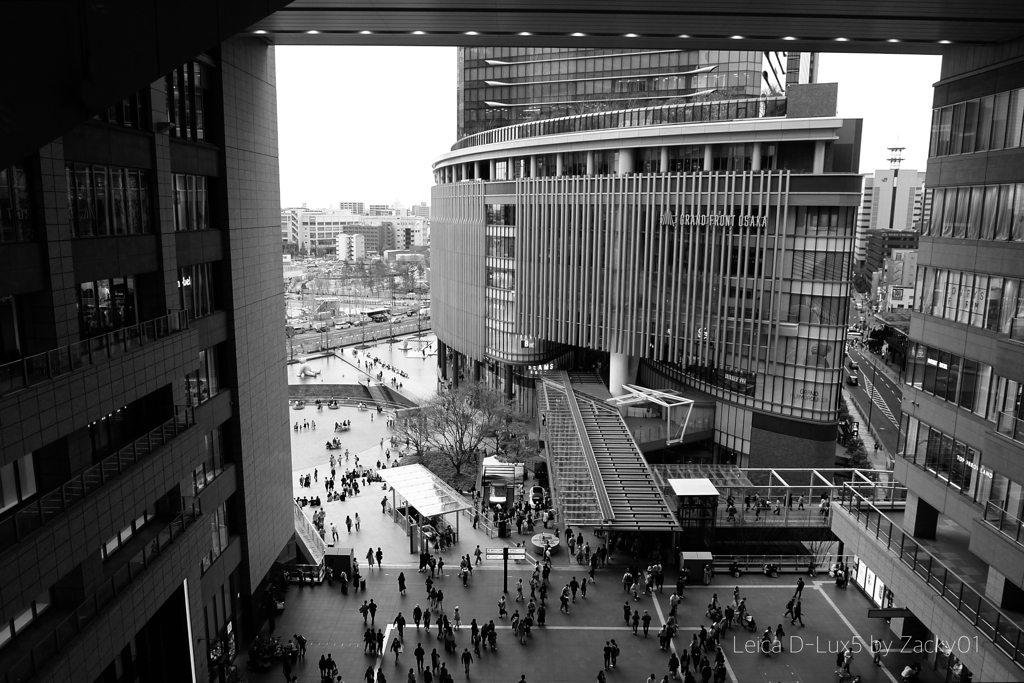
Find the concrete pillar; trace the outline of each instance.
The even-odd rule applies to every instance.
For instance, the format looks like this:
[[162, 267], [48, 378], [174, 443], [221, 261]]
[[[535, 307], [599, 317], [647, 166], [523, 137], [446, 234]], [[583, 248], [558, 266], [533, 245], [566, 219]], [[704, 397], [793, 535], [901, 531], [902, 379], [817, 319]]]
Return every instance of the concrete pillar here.
[[556, 154], [556, 176], [563, 176], [563, 158], [564, 156], [561, 152]]
[[751, 171], [761, 171], [761, 165], [762, 143], [758, 142], [754, 142], [753, 145], [751, 165]]
[[496, 177], [496, 160], [492, 158], [492, 159], [488, 160], [489, 166], [489, 179], [493, 181]]
[[437, 350], [438, 366], [440, 370], [442, 380], [448, 380], [447, 363], [447, 346], [445, 342], [438, 340], [437, 343]]
[[595, 169], [595, 156], [593, 150], [586, 152], [586, 175], [590, 176], [594, 175]]
[[825, 141], [816, 141], [815, 144], [814, 152], [813, 173], [818, 174], [824, 173], [825, 155]]
[[505, 386], [504, 391], [506, 400], [511, 400], [513, 397], [513, 366], [510, 364], [505, 364]]
[[532, 154], [529, 158], [529, 178], [537, 178], [537, 156]]
[[473, 367], [473, 380], [477, 382], [481, 381], [482, 367], [482, 363], [478, 360], [474, 360]]
[[451, 380], [453, 384], [453, 388], [458, 388], [460, 381], [460, 374], [462, 354], [455, 350], [452, 354]]
[[660, 151], [659, 168], [659, 173], [667, 173], [669, 168], [669, 149], [667, 146], [663, 146]]
[[704, 154], [703, 171], [708, 172], [713, 171], [713, 156], [714, 148], [712, 144], [704, 144]]
[[479, 180], [482, 178], [481, 173], [481, 162], [478, 160], [473, 162], [473, 180]]
[[614, 396], [619, 396], [626, 393], [622, 388], [622, 384], [630, 384], [635, 383], [636, 375], [639, 361], [638, 357], [625, 354], [612, 352], [610, 354], [609, 377], [609, 391]]
[[635, 149], [619, 149], [617, 174], [622, 175], [634, 173], [635, 163]]
[[938, 510], [923, 500], [915, 493], [908, 490], [903, 527], [915, 537], [925, 539], [935, 539], [938, 516]]
[[462, 180], [468, 180], [472, 177], [476, 177], [470, 175], [470, 163], [466, 162], [462, 164]]

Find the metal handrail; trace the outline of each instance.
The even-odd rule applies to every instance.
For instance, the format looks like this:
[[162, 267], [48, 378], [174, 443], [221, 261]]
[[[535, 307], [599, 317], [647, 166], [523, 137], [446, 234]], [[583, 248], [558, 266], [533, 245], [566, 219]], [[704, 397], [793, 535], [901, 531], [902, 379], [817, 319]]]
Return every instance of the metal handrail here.
[[75, 371], [87, 365], [94, 365], [188, 328], [188, 311], [175, 310], [157, 318], [113, 331], [98, 336], [0, 365], [0, 396], [28, 388]]
[[[648, 126], [738, 120], [787, 116], [787, 101], [784, 95], [695, 102], [596, 112], [520, 123], [480, 132], [461, 139], [451, 147], [451, 151], [482, 145], [519, 140], [556, 134]], [[740, 105], [746, 105], [741, 115]]]
[[146, 571], [157, 558], [202, 516], [201, 502], [197, 499], [193, 504], [178, 515], [149, 543], [110, 578], [102, 583], [97, 590], [38, 643], [20, 660], [12, 666], [2, 679], [4, 683], [21, 683], [38, 674], [55, 659], [56, 655], [65, 648], [119, 596], [123, 594], [142, 573]]
[[846, 509], [854, 520], [858, 522], [906, 566], [1015, 663], [1024, 670], [1024, 653], [1022, 639], [1024, 630], [989, 599], [969, 585], [958, 575], [885, 515], [852, 487], [844, 486], [837, 502], [839, 506]]
[[95, 491], [114, 479], [161, 447], [173, 441], [183, 432], [195, 424], [194, 408], [187, 406], [174, 406], [175, 416], [67, 481], [63, 484], [24, 506], [15, 510], [13, 514], [0, 520], [0, 552], [9, 549]]
[[984, 514], [982, 520], [989, 525], [1018, 544], [1024, 546], [1024, 523], [1021, 519], [1010, 514], [1004, 509], [996, 505], [994, 501], [987, 501], [985, 505]]

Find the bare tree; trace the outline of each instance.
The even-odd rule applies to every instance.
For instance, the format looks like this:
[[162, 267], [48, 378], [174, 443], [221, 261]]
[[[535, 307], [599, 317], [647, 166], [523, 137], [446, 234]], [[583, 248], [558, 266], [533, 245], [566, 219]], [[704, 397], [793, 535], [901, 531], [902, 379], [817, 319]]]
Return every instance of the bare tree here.
[[396, 418], [395, 437], [399, 442], [408, 440], [418, 456], [428, 452], [440, 454], [454, 469], [457, 477], [465, 466], [477, 466], [482, 450], [491, 443], [507, 443], [506, 451], [517, 458], [524, 457], [529, 447], [528, 434], [524, 423], [500, 392], [478, 382], [463, 382], [457, 387], [426, 400], [417, 411], [408, 411]]

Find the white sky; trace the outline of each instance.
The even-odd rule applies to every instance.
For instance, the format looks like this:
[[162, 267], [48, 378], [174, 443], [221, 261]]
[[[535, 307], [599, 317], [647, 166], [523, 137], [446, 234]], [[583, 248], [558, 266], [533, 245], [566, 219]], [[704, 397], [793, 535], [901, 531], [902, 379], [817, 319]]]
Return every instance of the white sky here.
[[[399, 200], [407, 206], [430, 201], [431, 163], [450, 148], [456, 137], [456, 49], [451, 47], [327, 47], [283, 46], [276, 47], [281, 198], [282, 206], [298, 206], [304, 202], [311, 208], [324, 208], [345, 200], [389, 204]], [[861, 173], [889, 167], [887, 146], [905, 146], [903, 167], [925, 170], [933, 84], [939, 77], [940, 57], [922, 56], [822, 54], [817, 81], [839, 83], [839, 116], [864, 119], [861, 160]]]

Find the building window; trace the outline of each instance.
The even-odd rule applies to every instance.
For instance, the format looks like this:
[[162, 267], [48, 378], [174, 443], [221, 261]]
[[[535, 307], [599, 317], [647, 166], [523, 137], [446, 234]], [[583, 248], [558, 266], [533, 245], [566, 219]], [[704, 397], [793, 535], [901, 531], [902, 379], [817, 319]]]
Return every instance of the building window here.
[[17, 319], [16, 296], [0, 296], [0, 364], [7, 363], [21, 358], [20, 332]]
[[33, 454], [28, 454], [0, 468], [0, 513], [4, 512], [29, 499], [37, 494], [34, 460]]
[[87, 339], [100, 336], [109, 332], [134, 325], [138, 322], [134, 282], [134, 278], [129, 276], [82, 283], [76, 289], [80, 329], [80, 338]]
[[218, 427], [204, 437], [206, 460], [192, 472], [191, 479], [186, 485], [191, 484], [193, 495], [197, 495], [201, 491], [220, 474], [223, 470], [225, 460], [224, 455], [224, 443], [221, 428]]
[[516, 226], [516, 206], [511, 204], [488, 204], [486, 207], [486, 220], [488, 225], [495, 225]]
[[214, 263], [204, 263], [180, 268], [177, 284], [179, 289], [181, 308], [187, 312], [190, 320], [208, 315], [217, 309], [215, 293], [214, 276]]
[[105, 542], [101, 547], [101, 559], [105, 560], [136, 534], [139, 530], [155, 518], [155, 514], [149, 511], [144, 511], [140, 516], [133, 520], [123, 529]]
[[74, 237], [83, 237], [148, 233], [151, 229], [150, 206], [150, 179], [148, 170], [109, 167], [70, 162], [66, 166], [67, 192], [69, 219]]
[[222, 504], [210, 517], [210, 547], [208, 552], [203, 558], [201, 562], [201, 571], [205, 572], [227, 547], [229, 538], [229, 530], [227, 509], [226, 504]]
[[218, 351], [216, 346], [199, 351], [199, 365], [197, 370], [186, 375], [185, 382], [187, 406], [200, 406], [218, 393], [220, 384]]
[[0, 627], [0, 647], [7, 645], [14, 638], [21, 633], [47, 609], [49, 608], [52, 602], [49, 588], [38, 596], [20, 613], [15, 615]]
[[100, 120], [109, 123], [139, 130], [144, 130], [148, 128], [147, 114], [148, 110], [148, 88], [136, 93], [116, 104], [112, 105], [95, 117]]
[[511, 290], [515, 288], [515, 270], [513, 269], [490, 267], [486, 267], [487, 281], [487, 286]]
[[167, 120], [172, 125], [169, 132], [172, 137], [191, 140], [206, 140], [208, 136], [205, 126], [205, 103], [207, 91], [211, 84], [212, 67], [204, 61], [193, 61], [174, 70], [165, 80]]
[[32, 240], [34, 236], [27, 172], [23, 165], [18, 164], [8, 167], [0, 167], [0, 242], [15, 242]]
[[176, 231], [210, 230], [208, 179], [203, 176], [179, 175], [174, 175], [174, 207], [175, 227]]

